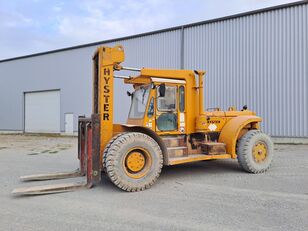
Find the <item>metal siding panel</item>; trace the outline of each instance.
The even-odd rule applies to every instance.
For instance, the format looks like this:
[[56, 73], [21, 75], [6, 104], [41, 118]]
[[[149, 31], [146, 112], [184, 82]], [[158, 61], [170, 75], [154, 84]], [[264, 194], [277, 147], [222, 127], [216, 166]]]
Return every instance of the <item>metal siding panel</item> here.
[[[101, 45], [114, 46], [120, 44], [124, 47], [125, 53], [125, 60], [122, 66], [136, 67], [140, 67], [174, 69], [180, 69], [181, 65], [181, 29], [167, 32], [129, 39], [110, 43], [103, 44]], [[126, 121], [130, 107], [130, 97], [127, 97], [126, 91], [132, 91], [133, 89], [131, 85], [127, 85], [123, 83], [123, 80], [117, 79], [115, 81], [115, 93], [114, 100], [115, 104], [114, 111], [114, 121], [117, 122], [127, 122]], [[123, 75], [139, 75], [135, 72], [125, 71], [121, 71], [116, 74]]]
[[61, 89], [61, 94], [60, 111], [61, 131], [64, 131], [64, 113], [69, 112], [73, 112], [75, 116], [74, 120], [77, 121], [77, 115], [87, 114], [90, 112], [91, 98], [91, 90], [92, 80], [91, 75], [92, 68], [91, 63], [92, 49], [88, 48], [84, 48], [76, 50], [70, 50], [63, 52], [34, 57], [1, 63], [0, 66], [0, 90], [2, 97], [0, 97], [0, 106], [5, 110], [0, 110], [0, 130], [24, 130], [23, 119], [24, 119], [23, 104], [23, 96], [24, 92], [38, 91], [42, 91], [54, 89]]
[[[0, 97], [0, 105], [3, 110], [0, 110], [0, 130], [23, 130], [23, 92], [28, 91], [38, 91], [54, 89], [61, 89], [61, 131], [64, 131], [64, 113], [69, 112], [74, 113], [74, 130], [77, 130], [78, 115], [91, 115], [92, 99], [92, 62], [91, 58], [97, 46], [88, 47], [70, 50], [6, 62], [0, 63], [0, 92], [2, 97]], [[180, 68], [180, 30], [176, 30], [153, 35], [120, 41], [108, 45], [122, 44], [125, 48], [126, 60], [123, 64], [127, 66], [162, 68], [172, 68], [176, 69]], [[126, 90], [131, 90], [131, 86], [124, 85], [123, 80], [116, 79], [115, 82], [115, 103], [114, 122], [126, 122], [127, 113], [129, 109], [130, 101], [126, 94]]]
[[[307, 99], [308, 79], [308, 4], [304, 4], [225, 20], [185, 27], [184, 32], [184, 69], [202, 69], [207, 71], [205, 85], [205, 107], [221, 106], [224, 110], [233, 105], [239, 108], [246, 104], [264, 118], [262, 129], [274, 136], [308, 137], [308, 104]], [[70, 111], [77, 115], [91, 112], [91, 97], [92, 77], [91, 56], [97, 45], [89, 47], [71, 50], [7, 62], [0, 63], [0, 92], [7, 97], [0, 97], [0, 106], [6, 110], [0, 111], [0, 129], [22, 130], [22, 92], [32, 90], [61, 89], [61, 129], [63, 131], [64, 113]], [[179, 29], [119, 40], [104, 45], [111, 45], [120, 44], [124, 46], [126, 55], [125, 66], [181, 69], [181, 29]], [[129, 99], [124, 92], [131, 87], [123, 85], [122, 80], [115, 80], [115, 122], [125, 122], [129, 105]], [[136, 74], [131, 72], [125, 72], [119, 74]], [[15, 86], [10, 88], [5, 86]]]
[[302, 136], [308, 136], [308, 117], [307, 119], [308, 111], [308, 93], [307, 95], [308, 83], [307, 79], [308, 77], [308, 70], [307, 72], [308, 64], [308, 47], [307, 43], [308, 37], [308, 26], [307, 22], [308, 18], [308, 5], [303, 5], [303, 7], [301, 7], [301, 15], [299, 18], [299, 22], [300, 26], [298, 30], [303, 31], [300, 37], [301, 42], [299, 46], [300, 51], [301, 49], [300, 66], [300, 71], [299, 73], [301, 77], [302, 75], [302, 89], [300, 93], [299, 98], [304, 98], [304, 107], [301, 108], [301, 121], [303, 121], [302, 128]]
[[180, 57], [181, 53], [181, 39], [180, 41], [181, 34], [181, 30], [171, 31], [162, 33], [149, 35], [147, 36], [124, 40], [122, 40], [115, 42], [103, 44], [104, 45], [114, 46], [115, 45], [120, 44], [124, 47], [125, 53], [125, 62], [122, 64], [125, 66], [148, 67], [154, 68], [158, 68], [179, 69], [181, 61]]
[[205, 86], [205, 107], [221, 106], [224, 110], [233, 105], [241, 108], [246, 102], [249, 108], [255, 111], [264, 118], [261, 129], [274, 136], [297, 137], [308, 137], [307, 114], [308, 109], [307, 100], [307, 72], [308, 48], [307, 25], [308, 5], [306, 4], [237, 18], [223, 21], [185, 28], [184, 43], [184, 69], [203, 69], [207, 71]]

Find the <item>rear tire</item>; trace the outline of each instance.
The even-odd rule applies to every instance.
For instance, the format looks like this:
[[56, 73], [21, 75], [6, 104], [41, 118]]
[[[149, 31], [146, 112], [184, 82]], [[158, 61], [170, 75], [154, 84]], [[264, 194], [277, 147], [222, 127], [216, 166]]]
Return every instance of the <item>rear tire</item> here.
[[269, 136], [259, 130], [249, 130], [246, 134], [242, 136], [238, 142], [237, 147], [237, 157], [240, 167], [244, 170], [250, 173], [262, 173], [268, 170], [271, 164], [273, 157], [273, 144]]
[[145, 134], [136, 132], [130, 132], [126, 133], [119, 134], [115, 139], [112, 139], [105, 149], [103, 158], [104, 162], [103, 164], [109, 178], [116, 186], [125, 191], [133, 192], [134, 191], [141, 191], [151, 187], [160, 175], [163, 164], [163, 157], [161, 149], [157, 142], [149, 136]]

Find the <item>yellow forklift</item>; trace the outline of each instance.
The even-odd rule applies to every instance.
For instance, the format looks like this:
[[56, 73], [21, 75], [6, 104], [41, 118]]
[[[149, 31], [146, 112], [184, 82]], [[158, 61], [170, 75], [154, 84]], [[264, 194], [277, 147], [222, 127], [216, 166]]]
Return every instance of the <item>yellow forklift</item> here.
[[[85, 176], [86, 180], [82, 183], [70, 183], [38, 186], [15, 189], [14, 194], [29, 195], [44, 194], [71, 191], [78, 188], [91, 187], [101, 182], [101, 175], [106, 174], [114, 185], [123, 190], [131, 192], [144, 190], [151, 187], [159, 176], [164, 165], [174, 165], [216, 159], [237, 159], [241, 168], [250, 173], [262, 173], [269, 169], [273, 156], [273, 145], [270, 137], [259, 130], [261, 118], [245, 106], [239, 111], [232, 107], [223, 112], [220, 108], [214, 108], [204, 111], [203, 88], [203, 81], [205, 72], [188, 70], [166, 70], [145, 68], [139, 69], [120, 66], [124, 59], [124, 51], [122, 46], [108, 47], [102, 46], [97, 49], [93, 57], [93, 109], [91, 118], [79, 117], [78, 126], [78, 157], [80, 161], [80, 165], [77, 171], [46, 174], [39, 174], [20, 177], [24, 181], [34, 181], [58, 179], [81, 176]], [[126, 125], [113, 123], [114, 101], [114, 78], [123, 78], [125, 84], [133, 84], [134, 92], [128, 94], [131, 98], [131, 105]], [[118, 76], [114, 73], [121, 70], [136, 71], [137, 76]]]

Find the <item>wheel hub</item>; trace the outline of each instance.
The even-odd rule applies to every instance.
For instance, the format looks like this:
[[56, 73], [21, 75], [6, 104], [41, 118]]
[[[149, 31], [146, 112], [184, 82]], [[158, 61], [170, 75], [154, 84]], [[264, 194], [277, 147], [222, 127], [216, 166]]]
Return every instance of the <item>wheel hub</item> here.
[[253, 148], [253, 156], [255, 161], [258, 162], [262, 162], [266, 159], [267, 155], [267, 147], [263, 142], [259, 142], [255, 144]]
[[123, 168], [127, 176], [134, 179], [139, 179], [145, 176], [149, 171], [151, 167], [152, 163], [152, 158], [150, 154], [147, 150], [142, 147], [135, 147], [131, 149], [130, 149], [125, 155], [123, 159]]
[[133, 172], [138, 172], [140, 171], [144, 168], [145, 164], [145, 158], [143, 154], [139, 152], [135, 151], [134, 151], [129, 154], [128, 155], [126, 161], [126, 165], [128, 169], [129, 170]]

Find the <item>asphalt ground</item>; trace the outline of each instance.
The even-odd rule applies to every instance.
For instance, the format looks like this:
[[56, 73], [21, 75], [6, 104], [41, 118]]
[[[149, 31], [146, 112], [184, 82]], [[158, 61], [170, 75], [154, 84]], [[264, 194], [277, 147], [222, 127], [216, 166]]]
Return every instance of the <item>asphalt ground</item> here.
[[[92, 189], [51, 195], [14, 197], [10, 194], [14, 188], [48, 183], [43, 182], [19, 182], [19, 176], [29, 174], [73, 170], [78, 167], [77, 152], [77, 138], [12, 135], [0, 135], [0, 230], [94, 230], [235, 230], [308, 230], [308, 145], [276, 145], [273, 165], [267, 173], [258, 175], [245, 173], [240, 169], [236, 160], [225, 160], [207, 161], [164, 168], [160, 177], [153, 187], [143, 192], [131, 193], [124, 192], [115, 187], [105, 176], [101, 184]], [[83, 180], [78, 179], [57, 180], [49, 183], [72, 182]]]

